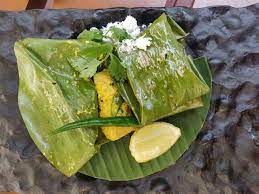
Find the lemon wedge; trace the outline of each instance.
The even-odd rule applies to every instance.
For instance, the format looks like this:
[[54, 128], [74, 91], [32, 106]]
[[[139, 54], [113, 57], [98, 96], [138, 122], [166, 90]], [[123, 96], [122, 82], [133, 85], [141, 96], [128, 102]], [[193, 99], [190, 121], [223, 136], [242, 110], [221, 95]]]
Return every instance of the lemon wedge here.
[[155, 158], [161, 155], [167, 151], [173, 145], [174, 145], [181, 135], [181, 133], [180, 129], [171, 124], [163, 122], [155, 122], [155, 123], [148, 125], [144, 126], [144, 127], [139, 129], [131, 136], [129, 148], [132, 156], [133, 156], [138, 163], [141, 163], [146, 162]]

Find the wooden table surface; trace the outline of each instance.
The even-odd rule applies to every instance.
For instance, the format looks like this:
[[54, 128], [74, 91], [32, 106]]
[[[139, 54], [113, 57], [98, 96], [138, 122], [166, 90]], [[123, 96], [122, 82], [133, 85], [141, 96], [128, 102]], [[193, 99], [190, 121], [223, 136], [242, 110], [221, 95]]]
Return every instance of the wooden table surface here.
[[[70, 8], [96, 8], [119, 7], [146, 7], [144, 6], [151, 7], [164, 7], [166, 4], [166, 2], [176, 2], [175, 6], [182, 6], [183, 2], [187, 2], [194, 1], [193, 7], [202, 7], [218, 5], [230, 5], [236, 7], [242, 7], [257, 3], [259, 3], [259, 0], [141, 0], [143, 1], [137, 0], [83, 0], [52, 0], [53, 2], [48, 6], [55, 9]], [[29, 0], [0, 0], [0, 10], [24, 10], [26, 7]], [[32, 0], [35, 1], [41, 1], [39, 0]]]

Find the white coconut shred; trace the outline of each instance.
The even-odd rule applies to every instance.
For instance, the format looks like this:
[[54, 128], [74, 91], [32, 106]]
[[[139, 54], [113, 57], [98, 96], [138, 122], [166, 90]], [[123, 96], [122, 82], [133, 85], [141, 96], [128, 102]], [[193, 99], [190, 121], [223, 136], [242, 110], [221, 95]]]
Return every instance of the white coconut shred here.
[[[128, 39], [125, 39], [121, 42], [117, 42], [118, 48], [121, 52], [124, 52], [129, 53], [137, 49], [145, 50], [146, 52], [147, 47], [151, 45], [151, 41], [152, 39], [150, 37], [139, 36], [141, 31], [141, 29], [139, 25], [138, 27], [137, 21], [134, 17], [130, 16], [127, 16], [124, 21], [120, 22], [108, 23], [106, 27], [102, 27], [101, 31], [106, 35], [106, 36], [111, 37], [112, 34], [109, 33], [111, 28], [114, 27], [125, 30], [130, 36], [132, 38]], [[104, 39], [104, 41], [109, 41], [108, 39]]]

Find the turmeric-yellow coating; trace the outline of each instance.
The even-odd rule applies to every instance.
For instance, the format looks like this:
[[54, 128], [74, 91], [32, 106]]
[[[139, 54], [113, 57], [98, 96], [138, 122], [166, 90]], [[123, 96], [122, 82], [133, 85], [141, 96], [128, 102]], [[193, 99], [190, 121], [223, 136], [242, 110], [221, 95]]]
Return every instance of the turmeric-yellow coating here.
[[[102, 117], [128, 116], [132, 115], [131, 114], [131, 111], [129, 107], [126, 102], [124, 102], [122, 98], [120, 96], [117, 88], [114, 84], [112, 79], [108, 71], [106, 69], [102, 71], [97, 73], [93, 77], [98, 97], [99, 109], [99, 116]], [[116, 127], [110, 126], [112, 127], [102, 127], [102, 131], [108, 140], [114, 141], [117, 140], [131, 132], [135, 130], [135, 128], [133, 127]]]

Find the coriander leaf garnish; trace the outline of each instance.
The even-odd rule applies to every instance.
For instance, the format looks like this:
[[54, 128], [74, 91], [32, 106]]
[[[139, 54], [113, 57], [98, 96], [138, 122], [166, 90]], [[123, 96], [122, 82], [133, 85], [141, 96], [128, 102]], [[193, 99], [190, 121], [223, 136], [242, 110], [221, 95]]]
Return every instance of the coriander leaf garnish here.
[[102, 64], [109, 56], [113, 49], [113, 45], [110, 43], [101, 43], [91, 42], [80, 51], [76, 56], [72, 57], [68, 57], [67, 59], [72, 67], [77, 71], [80, 73], [80, 77], [87, 79], [87, 78], [91, 78], [96, 73], [98, 66]]
[[106, 36], [111, 38], [112, 39], [116, 41], [121, 41], [125, 39], [130, 38], [129, 34], [124, 30], [119, 28], [113, 27], [106, 33]]
[[[96, 74], [97, 68], [102, 62], [103, 61], [100, 61], [95, 58], [87, 58], [86, 60], [85, 58], [84, 67], [80, 72], [80, 77], [85, 78], [89, 78], [93, 76], [94, 76], [95, 72]], [[75, 68], [76, 70], [76, 67]]]
[[111, 53], [110, 54], [110, 62], [108, 68], [111, 74], [111, 75], [115, 81], [119, 82], [123, 82], [123, 81], [127, 80], [127, 75], [126, 68], [124, 68], [119, 59], [117, 56]]
[[89, 43], [85, 48], [84, 47], [80, 53], [82, 56], [86, 57], [90, 57], [97, 58], [108, 53], [111, 53], [113, 50], [113, 44], [108, 42], [104, 43], [90, 42], [92, 43]]
[[97, 67], [101, 64], [102, 61], [100, 61], [95, 58], [89, 58], [91, 57], [85, 58], [81, 56], [76, 56], [78, 57], [68, 58], [68, 60], [72, 67], [80, 73], [80, 77], [83, 78], [89, 78], [93, 76], [96, 72], [97, 71]]
[[93, 40], [94, 41], [102, 41], [103, 35], [101, 31], [97, 29], [92, 29], [94, 30], [85, 30], [78, 35], [77, 39]]

